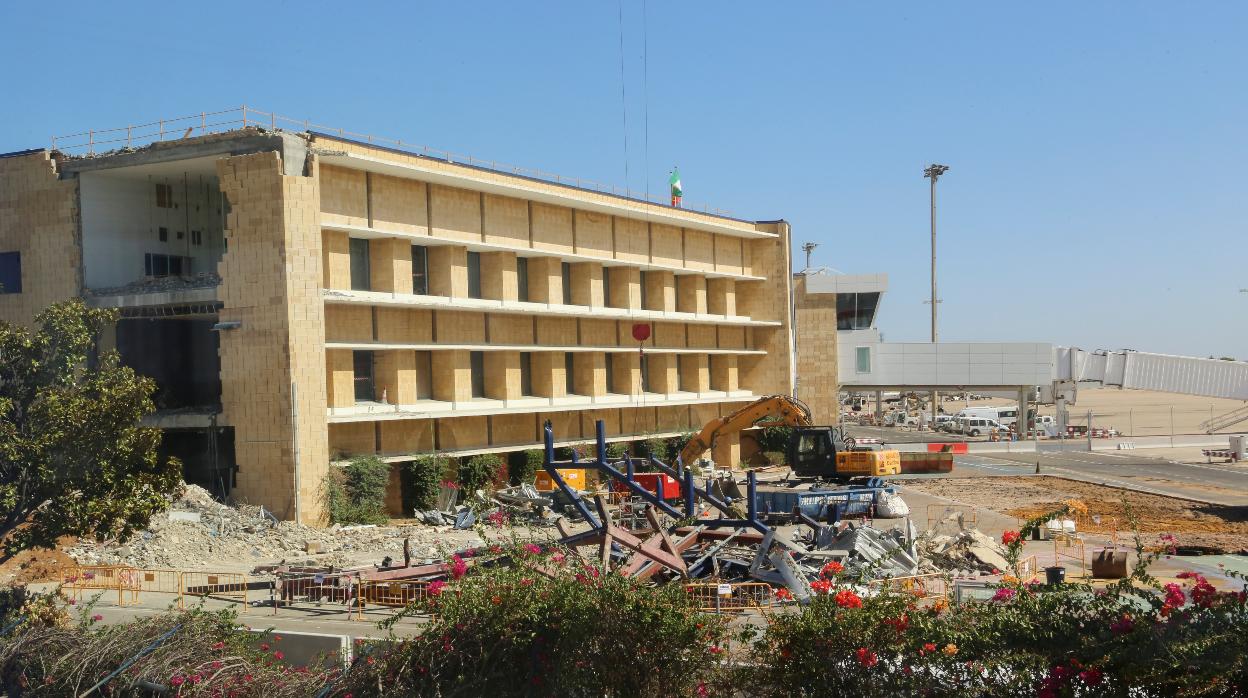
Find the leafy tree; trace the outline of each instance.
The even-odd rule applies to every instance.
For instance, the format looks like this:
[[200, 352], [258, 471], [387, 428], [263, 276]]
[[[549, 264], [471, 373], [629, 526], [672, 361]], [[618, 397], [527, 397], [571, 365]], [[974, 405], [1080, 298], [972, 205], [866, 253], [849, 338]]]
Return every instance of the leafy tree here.
[[497, 479], [501, 464], [500, 458], [493, 454], [481, 454], [460, 462], [458, 470], [458, 483], [467, 496], [478, 490], [486, 489]]
[[545, 458], [544, 451], [540, 449], [530, 449], [522, 452], [512, 453], [508, 460], [508, 472], [510, 484], [517, 485], [525, 483], [532, 484], [538, 470], [542, 469]]
[[331, 523], [346, 524], [383, 524], [389, 520], [385, 499], [390, 477], [390, 465], [376, 456], [360, 456], [351, 460], [349, 464], [337, 472], [332, 472], [328, 475], [326, 485], [326, 496]]
[[141, 419], [153, 411], [154, 382], [121, 365], [116, 351], [102, 352], [91, 369], [87, 361], [100, 331], [117, 320], [116, 311], [88, 308], [81, 300], [73, 300], [50, 306], [36, 317], [36, 331], [0, 322], [0, 537], [4, 542], [4, 558], [31, 547], [53, 547], [58, 538], [65, 535], [124, 539], [146, 526], [152, 515], [169, 507], [169, 497], [181, 491], [181, 464], [175, 459], [159, 458], [160, 430], [138, 426]]
[[445, 456], [429, 455], [420, 457], [406, 465], [404, 471], [407, 482], [407, 496], [404, 502], [405, 513], [409, 514], [414, 510], [430, 510], [435, 508], [441, 485], [450, 462]]

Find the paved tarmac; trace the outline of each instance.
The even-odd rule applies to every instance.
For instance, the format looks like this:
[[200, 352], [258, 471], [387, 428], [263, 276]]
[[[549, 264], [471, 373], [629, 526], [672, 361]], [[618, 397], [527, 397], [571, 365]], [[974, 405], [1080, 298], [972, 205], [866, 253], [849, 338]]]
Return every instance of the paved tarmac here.
[[1060, 452], [962, 454], [955, 456], [955, 475], [1034, 475], [1038, 461], [1041, 473], [1164, 496], [1178, 497], [1227, 506], [1248, 507], [1248, 464], [1203, 464], [1183, 463], [1167, 459], [1133, 454], [1129, 452], [1085, 451], [1064, 451]]

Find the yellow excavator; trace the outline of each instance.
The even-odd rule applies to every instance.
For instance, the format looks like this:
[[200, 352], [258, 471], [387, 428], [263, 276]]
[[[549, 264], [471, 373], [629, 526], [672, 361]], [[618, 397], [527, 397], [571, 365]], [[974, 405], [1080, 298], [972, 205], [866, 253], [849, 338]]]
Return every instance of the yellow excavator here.
[[787, 426], [792, 428], [786, 447], [786, 459], [794, 475], [840, 481], [861, 477], [881, 477], [900, 474], [900, 453], [895, 450], [873, 450], [869, 447], [856, 447], [845, 436], [842, 430], [834, 427], [813, 425], [809, 408], [798, 399], [785, 395], [772, 395], [761, 398], [730, 414], [710, 421], [690, 440], [680, 453], [681, 463], [692, 464], [707, 450], [713, 449], [717, 438], [756, 426]]

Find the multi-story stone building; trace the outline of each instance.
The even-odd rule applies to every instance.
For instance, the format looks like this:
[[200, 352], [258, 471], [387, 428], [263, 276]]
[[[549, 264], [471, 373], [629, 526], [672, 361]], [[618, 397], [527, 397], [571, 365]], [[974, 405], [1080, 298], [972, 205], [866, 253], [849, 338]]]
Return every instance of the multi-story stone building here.
[[[0, 156], [0, 319], [26, 323], [55, 300], [85, 296], [94, 305], [120, 308], [123, 318], [105, 342], [159, 385], [154, 423], [166, 430], [165, 447], [185, 461], [188, 478], [299, 521], [321, 520], [320, 488], [330, 466], [358, 454], [376, 454], [395, 464], [423, 454], [509, 453], [537, 446], [547, 419], [562, 443], [592, 438], [595, 420], [603, 420], [610, 440], [631, 440], [684, 432], [763, 393], [791, 393], [794, 373], [790, 321], [790, 233], [785, 221], [755, 222], [687, 210], [325, 135], [246, 128], [91, 156], [36, 150]], [[737, 441], [727, 438], [713, 455], [721, 463], [739, 458]], [[634, 340], [635, 325], [650, 326], [649, 340]]]

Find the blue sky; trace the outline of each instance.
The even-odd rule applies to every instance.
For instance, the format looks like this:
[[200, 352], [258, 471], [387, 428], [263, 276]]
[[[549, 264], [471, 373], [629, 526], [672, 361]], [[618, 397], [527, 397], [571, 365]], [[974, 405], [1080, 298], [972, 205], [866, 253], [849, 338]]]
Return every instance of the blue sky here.
[[928, 189], [920, 171], [933, 160], [953, 168], [940, 182], [939, 253], [942, 340], [1023, 340], [1248, 359], [1248, 230], [1248, 43], [1248, 3], [867, 3], [649, 2], [643, 42], [642, 4], [624, 1], [624, 86], [629, 142], [625, 158], [618, 2], [531, 3], [108, 3], [5, 3], [0, 9], [5, 98], [0, 101], [0, 152], [42, 146], [51, 136], [245, 104], [299, 118], [619, 185], [629, 186], [661, 193], [672, 165], [680, 165], [687, 198], [755, 219], [785, 218], [794, 225], [794, 243], [819, 242], [813, 263], [851, 273], [888, 272], [891, 285], [880, 319], [887, 340], [924, 340], [928, 334]]

